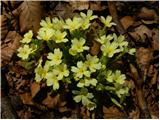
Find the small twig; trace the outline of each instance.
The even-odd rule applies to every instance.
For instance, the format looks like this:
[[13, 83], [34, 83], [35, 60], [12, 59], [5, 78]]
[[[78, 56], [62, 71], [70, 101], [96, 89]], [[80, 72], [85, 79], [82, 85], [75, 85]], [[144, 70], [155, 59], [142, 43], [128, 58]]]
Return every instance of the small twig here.
[[144, 95], [142, 87], [143, 81], [139, 74], [138, 73], [137, 69], [131, 64], [130, 63], [130, 68], [134, 82], [136, 90], [137, 100], [141, 113], [140, 111], [140, 118], [151, 118], [147, 105]]

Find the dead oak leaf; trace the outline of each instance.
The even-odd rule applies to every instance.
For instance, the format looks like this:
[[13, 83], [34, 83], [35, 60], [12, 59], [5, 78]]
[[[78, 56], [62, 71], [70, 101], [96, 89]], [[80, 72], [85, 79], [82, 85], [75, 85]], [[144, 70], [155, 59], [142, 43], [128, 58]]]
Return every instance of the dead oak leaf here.
[[51, 94], [49, 94], [48, 93], [47, 98], [45, 98], [42, 102], [43, 105], [45, 105], [49, 108], [55, 108], [60, 100], [60, 95], [59, 94], [53, 97], [49, 95]]
[[23, 103], [23, 104], [32, 105], [33, 105], [32, 97], [30, 93], [22, 93], [24, 94], [20, 94], [20, 97]]
[[32, 83], [31, 84], [31, 88], [30, 86], [31, 91], [31, 95], [33, 99], [40, 90], [40, 84], [35, 82], [34, 82]]
[[134, 38], [136, 42], [141, 42], [141, 43], [145, 42], [146, 37], [147, 37], [151, 38], [152, 36], [151, 30], [147, 27], [143, 25], [139, 25], [141, 26], [135, 28], [135, 32], [129, 32], [130, 35]]
[[155, 11], [156, 10], [145, 8], [147, 7], [143, 7], [139, 13], [138, 16], [139, 17], [146, 20], [158, 20], [158, 16]]
[[132, 24], [133, 26], [134, 21], [135, 22], [133, 17], [129, 16], [126, 16], [122, 18], [121, 17], [120, 21], [125, 30], [128, 29]]
[[121, 119], [126, 117], [127, 116], [116, 107], [114, 106], [108, 108], [104, 106], [103, 107], [103, 111], [104, 115], [103, 118], [106, 119]]
[[3, 60], [10, 61], [11, 58], [16, 51], [20, 44], [20, 42], [19, 41], [23, 38], [19, 35], [20, 34], [15, 31], [10, 31], [7, 35], [5, 41], [8, 41], [10, 43], [4, 44], [2, 45], [1, 52], [2, 62]]
[[41, 4], [40, 6], [40, 1], [24, 1], [17, 9], [17, 10], [19, 13], [19, 20], [20, 30], [21, 32], [25, 32], [31, 29], [32, 29], [35, 34], [36, 34], [38, 30], [40, 27], [40, 23], [42, 15], [43, 10], [42, 9]]
[[136, 52], [136, 61], [139, 66], [141, 69], [141, 70], [148, 69], [151, 61], [153, 58], [153, 51], [152, 50], [148, 48], [141, 47], [137, 49]]
[[4, 15], [0, 15], [0, 21], [1, 19], [0, 26], [1, 36], [1, 40], [5, 39], [6, 36], [8, 32], [7, 22], [8, 20], [6, 16]]

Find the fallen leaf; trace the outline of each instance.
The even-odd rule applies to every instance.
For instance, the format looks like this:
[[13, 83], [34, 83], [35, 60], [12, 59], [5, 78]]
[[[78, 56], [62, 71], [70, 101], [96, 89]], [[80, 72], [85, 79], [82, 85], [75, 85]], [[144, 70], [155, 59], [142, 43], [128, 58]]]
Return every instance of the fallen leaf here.
[[108, 108], [104, 106], [103, 107], [103, 111], [104, 115], [103, 118], [106, 119], [121, 119], [126, 118], [126, 115], [122, 112], [116, 107], [113, 106]]
[[19, 35], [20, 34], [15, 31], [10, 31], [7, 35], [5, 41], [6, 41], [10, 42], [6, 44], [8, 45], [4, 44], [2, 45], [1, 52], [2, 62], [3, 60], [10, 61], [11, 58], [16, 51], [20, 44], [20, 42], [19, 41], [23, 38]]
[[145, 8], [147, 7], [143, 7], [140, 12], [139, 11], [138, 17], [146, 20], [158, 20], [158, 16], [155, 11], [156, 10]]
[[36, 34], [38, 30], [40, 27], [40, 23], [43, 11], [43, 10], [40, 4], [40, 1], [24, 1], [17, 9], [17, 10], [20, 14], [19, 15], [19, 19], [20, 31], [22, 32], [26, 32], [31, 29], [32, 29], [35, 34]]
[[81, 107], [80, 112], [81, 116], [82, 114], [83, 119], [89, 119], [90, 117], [90, 113], [85, 107]]
[[90, 53], [93, 55], [98, 55], [98, 54], [100, 51], [100, 46], [101, 46], [99, 42], [98, 44], [98, 42], [94, 40], [92, 41], [93, 45], [91, 46]]
[[153, 58], [153, 54], [152, 50], [148, 48], [141, 47], [137, 49], [136, 52], [136, 61], [139, 66], [141, 69], [142, 70], [148, 69], [150, 64], [150, 62]]
[[147, 27], [143, 25], [138, 26], [140, 27], [135, 28], [135, 32], [129, 32], [130, 35], [134, 38], [136, 42], [140, 42], [144, 43], [146, 38], [147, 37], [151, 38], [152, 36], [151, 30]]
[[31, 91], [31, 95], [33, 99], [40, 90], [40, 84], [35, 82], [34, 82], [32, 83], [31, 84], [31, 88], [30, 86]]
[[159, 30], [157, 29], [153, 29], [152, 32], [152, 38], [151, 42], [152, 46], [153, 49], [159, 51]]
[[23, 104], [32, 105], [33, 105], [32, 97], [31, 94], [26, 92], [27, 93], [20, 94], [20, 97], [23, 103]]
[[1, 19], [0, 26], [1, 36], [1, 40], [5, 39], [6, 36], [8, 32], [7, 22], [8, 20], [6, 16], [4, 15], [0, 15], [0, 21]]
[[45, 105], [49, 108], [55, 108], [57, 106], [60, 99], [60, 95], [59, 94], [53, 97], [49, 95], [51, 94], [49, 94], [48, 93], [47, 98], [45, 98], [42, 102], [43, 105]]
[[129, 16], [126, 16], [122, 18], [121, 17], [120, 21], [122, 25], [124, 28], [124, 29], [128, 29], [132, 24], [133, 26], [134, 21], [135, 22], [133, 17]]
[[89, 4], [89, 8], [92, 10], [101, 11], [105, 9], [106, 9], [106, 5], [105, 7], [102, 3], [101, 5], [101, 1], [90, 1]]
[[2, 1], [6, 6], [7, 4], [7, 7], [12, 9], [12, 10], [18, 7], [22, 2], [23, 1]]

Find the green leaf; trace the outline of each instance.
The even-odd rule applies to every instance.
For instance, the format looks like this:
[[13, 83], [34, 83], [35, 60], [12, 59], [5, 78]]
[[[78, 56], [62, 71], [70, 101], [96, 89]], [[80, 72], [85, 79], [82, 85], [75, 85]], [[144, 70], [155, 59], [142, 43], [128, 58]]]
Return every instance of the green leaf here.
[[73, 98], [75, 101], [75, 102], [79, 103], [82, 99], [83, 96], [82, 95], [78, 95]]
[[112, 98], [111, 97], [111, 101], [116, 105], [122, 109], [123, 109], [123, 107], [116, 99]]

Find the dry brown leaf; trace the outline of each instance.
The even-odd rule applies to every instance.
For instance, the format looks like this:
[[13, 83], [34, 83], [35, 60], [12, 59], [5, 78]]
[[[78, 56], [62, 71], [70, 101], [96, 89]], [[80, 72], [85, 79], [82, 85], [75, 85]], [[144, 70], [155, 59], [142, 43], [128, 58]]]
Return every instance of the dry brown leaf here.
[[138, 42], [145, 42], [146, 37], [147, 35], [150, 39], [152, 36], [151, 30], [147, 27], [143, 25], [138, 26], [140, 27], [135, 28], [135, 32], [129, 32], [130, 35]]
[[76, 10], [85, 10], [89, 8], [89, 2], [87, 1], [70, 1], [69, 3], [73, 10], [73, 11]]
[[25, 32], [31, 29], [32, 29], [35, 34], [36, 34], [38, 30], [40, 27], [40, 23], [42, 15], [43, 10], [42, 9], [41, 4], [40, 6], [40, 1], [24, 1], [17, 9], [17, 10], [20, 14], [19, 15], [19, 20], [20, 30], [21, 32]]
[[40, 90], [40, 84], [35, 82], [34, 82], [32, 83], [31, 84], [31, 88], [30, 86], [31, 91], [31, 95], [33, 99]]
[[5, 44], [2, 45], [1, 52], [2, 62], [4, 60], [9, 61], [10, 61], [10, 60], [12, 56], [16, 51], [20, 44], [20, 42], [19, 41], [23, 38], [19, 35], [20, 34], [15, 31], [10, 31], [7, 35], [5, 41], [6, 43], [6, 41], [10, 43], [7, 43], [7, 45]]
[[158, 16], [155, 11], [156, 10], [145, 8], [147, 7], [143, 7], [138, 15], [138, 17], [139, 17], [146, 20], [158, 20]]
[[22, 2], [23, 1], [3, 1], [3, 3], [9, 7], [11, 7], [13, 9], [17, 8]]
[[23, 103], [23, 104], [32, 105], [33, 105], [33, 103], [32, 98], [30, 93], [22, 93], [24, 94], [20, 94], [20, 97]]
[[101, 11], [107, 8], [105, 7], [107, 6], [103, 6], [101, 3], [101, 1], [90, 1], [89, 3], [90, 7], [88, 7], [92, 10]]
[[53, 108], [57, 106], [59, 101], [60, 101], [60, 95], [59, 94], [53, 97], [49, 95], [51, 94], [49, 94], [48, 93], [47, 98], [45, 98], [42, 102], [43, 105], [45, 105], [49, 108]]
[[93, 40], [92, 42], [93, 44], [90, 50], [90, 53], [93, 55], [97, 55], [100, 51], [100, 43], [96, 42], [98, 41]]
[[0, 21], [1, 19], [0, 26], [1, 36], [1, 40], [5, 39], [6, 36], [8, 32], [7, 21], [8, 20], [6, 16], [4, 15], [0, 15]]
[[158, 50], [159, 52], [159, 30], [157, 29], [153, 29], [152, 32], [152, 39], [151, 44], [152, 42], [152, 47], [154, 50]]
[[153, 58], [153, 54], [152, 50], [148, 48], [141, 47], [137, 49], [136, 52], [136, 61], [139, 66], [142, 70], [147, 69], [148, 69], [148, 68], [150, 64], [150, 62]]
[[122, 25], [124, 28], [124, 29], [128, 29], [132, 24], [133, 26], [134, 21], [135, 22], [133, 17], [129, 16], [126, 16], [122, 18], [121, 17], [120, 21]]
[[90, 113], [85, 107], [81, 107], [80, 112], [81, 116], [82, 114], [83, 119], [89, 119], [90, 117]]
[[106, 119], [121, 119], [126, 117], [127, 116], [116, 107], [114, 106], [108, 108], [104, 106], [103, 107], [103, 111], [104, 115], [103, 118]]

